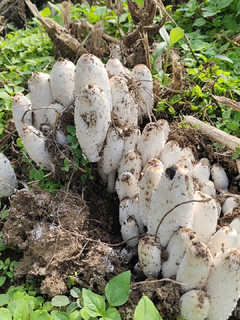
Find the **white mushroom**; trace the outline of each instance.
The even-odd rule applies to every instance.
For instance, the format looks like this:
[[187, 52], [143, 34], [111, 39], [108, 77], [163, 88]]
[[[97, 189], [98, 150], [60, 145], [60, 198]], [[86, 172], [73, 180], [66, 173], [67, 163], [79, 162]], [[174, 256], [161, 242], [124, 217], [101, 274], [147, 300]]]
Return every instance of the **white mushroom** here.
[[109, 78], [111, 78], [115, 76], [123, 76], [125, 72], [124, 73], [124, 68], [121, 62], [116, 58], [113, 58], [109, 59], [106, 65], [106, 69], [108, 73]]
[[124, 143], [123, 154], [124, 154], [130, 149], [137, 149], [137, 144], [138, 146], [139, 139], [141, 135], [140, 129], [137, 127], [132, 127], [130, 128], [125, 128], [123, 132], [124, 139]]
[[240, 272], [240, 251], [237, 249], [228, 249], [223, 252], [219, 253], [214, 262], [213, 268], [211, 270], [209, 278], [207, 284], [206, 288], [207, 292], [210, 297], [210, 309], [208, 315], [208, 320], [227, 320], [230, 316], [233, 310], [236, 305], [240, 295], [240, 286], [239, 284], [240, 280], [239, 276]]
[[146, 227], [148, 224], [148, 215], [152, 196], [161, 178], [164, 171], [164, 169], [163, 165], [160, 160], [159, 160], [155, 158], [148, 160], [148, 161], [144, 168], [142, 172], [142, 176], [140, 182], [140, 191], [139, 195], [140, 207], [140, 214], [144, 224]]
[[[137, 237], [139, 234], [139, 230], [137, 222], [134, 216], [128, 216], [123, 222], [122, 226], [121, 227], [121, 232], [123, 240], [125, 241], [133, 237]], [[138, 242], [138, 238], [135, 238], [128, 241], [127, 242], [128, 246], [133, 247], [137, 246]]]
[[236, 230], [231, 227], [223, 227], [220, 229], [212, 236], [208, 245], [211, 252], [214, 257], [220, 252], [226, 250], [224, 249], [233, 248], [238, 248], [238, 235]]
[[212, 196], [206, 195], [204, 194], [199, 191], [197, 191], [194, 196], [194, 200], [202, 201], [200, 202], [195, 202], [194, 205], [193, 225], [193, 229], [196, 233], [198, 240], [206, 244], [209, 242], [212, 235], [216, 230], [217, 225], [218, 213], [216, 202], [215, 200], [210, 197]]
[[72, 62], [67, 59], [64, 59], [60, 58], [54, 65], [50, 74], [50, 80], [52, 95], [55, 101], [60, 102], [65, 108], [68, 107], [71, 102], [73, 102], [74, 98], [74, 84], [75, 70], [75, 66]]
[[50, 75], [47, 74], [43, 72], [35, 72], [29, 80], [28, 84], [29, 94], [29, 98], [30, 98], [35, 117], [34, 118], [34, 125], [38, 130], [40, 126], [40, 125], [44, 123], [46, 123], [46, 111], [45, 106], [47, 106], [54, 102], [54, 97], [53, 99], [50, 83]]
[[169, 128], [168, 124], [166, 120], [158, 120], [160, 121], [148, 123], [145, 127], [139, 140], [138, 146], [137, 148], [142, 157], [142, 163], [143, 167], [145, 166], [146, 162], [152, 158], [159, 158], [161, 152], [165, 144], [168, 137], [169, 129]]
[[18, 187], [18, 185], [15, 173], [13, 168], [9, 160], [1, 153], [0, 154], [0, 199], [3, 197], [8, 197], [12, 195], [14, 191], [15, 190], [13, 189]]
[[229, 199], [228, 197], [222, 206], [222, 211], [224, 215], [225, 213], [225, 212], [232, 208], [237, 207], [240, 205], [240, 199], [236, 197], [229, 197]]
[[147, 277], [157, 277], [161, 269], [161, 251], [159, 247], [159, 244], [155, 242], [154, 238], [152, 236], [148, 235], [143, 237], [139, 239], [138, 247], [138, 251], [139, 261], [140, 268]]
[[193, 173], [193, 177], [198, 180], [199, 183], [202, 184], [206, 181], [209, 180], [210, 174], [210, 163], [208, 159], [207, 158], [203, 158], [194, 166]]
[[189, 249], [193, 244], [197, 242], [197, 239], [196, 234], [192, 229], [183, 227], [180, 227], [171, 237], [166, 250], [167, 250], [168, 254], [168, 260], [162, 263], [162, 274], [163, 278], [169, 278], [174, 275], [176, 275], [179, 267], [179, 265], [187, 249]]
[[229, 183], [227, 175], [225, 171], [222, 166], [216, 163], [212, 166], [211, 171], [211, 173], [214, 184], [216, 188], [219, 188], [227, 191], [228, 189], [228, 185]]
[[130, 198], [138, 194], [139, 194], [139, 186], [138, 181], [132, 173], [128, 172], [123, 172], [118, 178], [116, 182], [116, 190], [120, 201], [125, 198], [127, 197]]
[[141, 170], [141, 157], [138, 152], [138, 151], [134, 149], [131, 149], [127, 151], [120, 162], [118, 170], [118, 174], [120, 175], [124, 172], [130, 172], [135, 176], [137, 180], [140, 180]]
[[[166, 246], [173, 233], [181, 226], [192, 228], [193, 210], [193, 204], [191, 201], [194, 195], [193, 181], [187, 169], [177, 164], [168, 168], [162, 176], [157, 186], [154, 194], [153, 194], [149, 212], [148, 229], [149, 234], [155, 234], [155, 233], [160, 222], [162, 220], [158, 233], [161, 245]], [[190, 201], [189, 203], [181, 204], [186, 201]], [[177, 204], [179, 206], [174, 209]], [[171, 209], [172, 211], [168, 213]]]
[[111, 92], [108, 75], [106, 70], [103, 64], [100, 59], [95, 56], [91, 54], [84, 54], [77, 60], [74, 85], [75, 83], [75, 96], [78, 96], [82, 89], [87, 85], [92, 84], [96, 85], [104, 91], [109, 102], [110, 110], [112, 110], [112, 99]]
[[199, 289], [203, 288], [206, 284], [209, 275], [213, 260], [211, 253], [209, 249], [205, 244], [200, 242], [196, 242], [188, 249], [184, 255], [183, 259], [181, 261], [177, 273], [176, 281], [183, 283], [181, 285], [184, 292], [194, 288]]
[[206, 194], [210, 196], [215, 196], [216, 194], [216, 192], [215, 187], [213, 182], [209, 180], [206, 180], [202, 185], [201, 189], [199, 190], [204, 194]]
[[107, 133], [111, 119], [110, 114], [110, 107], [107, 98], [105, 94], [98, 86], [94, 85], [87, 85], [78, 95], [76, 99], [75, 114], [74, 112], [75, 119], [76, 133], [78, 140], [83, 152], [88, 158], [92, 162], [96, 162], [100, 160], [100, 156], [99, 154], [102, 149]]
[[181, 150], [177, 142], [172, 140], [166, 144], [162, 150], [160, 155], [160, 159], [162, 162], [165, 168], [177, 163], [181, 154], [180, 152]]
[[150, 117], [150, 111], [152, 110], [154, 102], [153, 95], [153, 82], [151, 73], [149, 69], [144, 65], [140, 64], [135, 66], [132, 71], [132, 75], [134, 79], [135, 83], [135, 87], [134, 89], [136, 98], [138, 102], [139, 107], [138, 116], [140, 120], [143, 117]]
[[44, 135], [38, 130], [35, 127], [31, 126], [25, 126], [20, 134], [22, 142], [30, 156], [35, 162], [38, 165], [43, 169], [48, 170], [50, 170], [51, 158], [52, 158], [51, 153], [46, 150], [46, 139]]
[[25, 124], [30, 125], [32, 125], [31, 101], [21, 93], [17, 93], [14, 97], [12, 101], [12, 110], [13, 118], [17, 132], [21, 138], [21, 133], [23, 128]]
[[181, 312], [182, 317], [186, 320], [204, 320], [207, 316], [209, 311], [210, 305], [209, 297], [204, 291], [200, 290], [190, 290], [182, 295], [179, 301]]

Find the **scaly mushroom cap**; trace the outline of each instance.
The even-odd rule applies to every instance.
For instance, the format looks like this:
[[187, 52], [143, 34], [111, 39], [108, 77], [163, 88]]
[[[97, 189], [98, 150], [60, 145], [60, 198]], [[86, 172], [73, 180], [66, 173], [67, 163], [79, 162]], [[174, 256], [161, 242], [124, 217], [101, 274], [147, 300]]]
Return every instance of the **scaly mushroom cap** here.
[[55, 101], [56, 101], [62, 104], [65, 108], [69, 106], [69, 105], [74, 99], [74, 88], [75, 66], [72, 62], [67, 59], [64, 59], [60, 58], [54, 65], [51, 72], [50, 76], [50, 80], [52, 95]]
[[229, 197], [229, 199], [228, 197], [222, 206], [222, 211], [224, 215], [225, 213], [226, 212], [230, 209], [236, 207], [238, 207], [240, 203], [240, 199], [236, 197]]
[[[166, 246], [173, 233], [181, 226], [192, 228], [193, 210], [193, 204], [192, 202], [184, 204], [182, 202], [193, 200], [194, 192], [193, 182], [188, 170], [177, 164], [166, 169], [160, 180], [152, 197], [152, 200], [150, 205], [148, 225], [148, 232], [154, 235], [160, 222], [163, 219], [158, 232], [158, 237], [159, 235], [161, 245]], [[182, 204], [173, 210], [172, 210], [177, 204]], [[168, 213], [171, 209], [172, 211]]]
[[110, 79], [110, 85], [112, 97], [112, 103], [113, 107], [112, 112], [117, 116], [121, 126], [136, 126], [138, 121], [137, 114], [137, 106], [129, 92], [128, 87], [124, 79], [118, 76], [115, 76]]
[[216, 230], [217, 225], [218, 213], [216, 202], [215, 200], [211, 198], [211, 196], [204, 194], [199, 191], [197, 191], [194, 196], [194, 200], [204, 201], [208, 200], [210, 201], [204, 202], [195, 202], [194, 204], [193, 227], [193, 229], [196, 233], [198, 240], [206, 244], [208, 244], [210, 240], [212, 235]]
[[153, 93], [153, 82], [151, 73], [149, 69], [144, 65], [140, 64], [135, 66], [132, 71], [132, 75], [134, 80], [135, 80], [135, 95], [138, 102], [139, 107], [138, 110], [138, 116], [141, 120], [142, 117], [148, 117], [150, 114], [150, 112], [153, 107], [154, 102]]
[[181, 154], [181, 150], [177, 142], [172, 140], [170, 140], [164, 147], [161, 152], [160, 156], [160, 160], [161, 160], [165, 168], [177, 163]]
[[142, 172], [142, 176], [140, 182], [140, 191], [139, 195], [140, 207], [140, 214], [144, 224], [146, 227], [148, 224], [148, 215], [151, 201], [153, 193], [154, 193], [158, 183], [160, 180], [164, 171], [164, 169], [163, 165], [160, 160], [159, 160], [155, 158], [148, 160], [148, 161], [144, 168]]
[[130, 172], [135, 176], [137, 180], [140, 180], [141, 170], [141, 157], [138, 152], [138, 151], [134, 149], [131, 149], [127, 151], [120, 162], [118, 170], [118, 174], [120, 175], [124, 172]]
[[[139, 230], [137, 222], [134, 216], [128, 216], [123, 222], [122, 226], [121, 227], [121, 232], [123, 240], [125, 241], [133, 237], [135, 237], [139, 235]], [[127, 242], [128, 246], [133, 247], [137, 246], [138, 242], [138, 238], [135, 238], [128, 241]]]
[[159, 247], [159, 244], [157, 244], [152, 236], [148, 235], [139, 239], [138, 247], [138, 251], [139, 261], [140, 268], [147, 277], [157, 277], [161, 269], [161, 251]]
[[198, 180], [199, 183], [202, 184], [206, 181], [209, 180], [210, 174], [210, 163], [208, 159], [207, 158], [203, 158], [194, 166], [193, 173], [193, 177]]
[[216, 163], [212, 166], [211, 171], [211, 173], [214, 184], [216, 188], [219, 188], [227, 191], [228, 185], [229, 183], [227, 175], [225, 171], [222, 166]]
[[91, 54], [84, 54], [78, 59], [76, 67], [75, 78], [75, 96], [77, 97], [83, 88], [84, 87], [89, 84], [95, 84], [104, 91], [109, 102], [110, 110], [112, 110], [112, 99], [111, 92], [108, 75], [103, 63], [102, 63], [100, 59], [95, 56]]
[[56, 119], [58, 114], [60, 113], [65, 109], [63, 105], [59, 103], [56, 102], [46, 106], [46, 123], [50, 124], [51, 126], [55, 121]]
[[38, 130], [35, 127], [31, 126], [25, 126], [22, 131], [20, 136], [23, 144], [27, 151], [30, 156], [35, 162], [38, 165], [43, 169], [48, 170], [50, 170], [50, 165], [52, 156], [51, 155], [45, 148], [46, 139], [44, 135]]
[[129, 216], [134, 216], [134, 218], [135, 218], [139, 228], [139, 233], [142, 234], [144, 233], [144, 226], [142, 220], [140, 216], [139, 199], [138, 195], [136, 195], [130, 198], [125, 198], [120, 201], [119, 212], [119, 221], [120, 225], [123, 225], [125, 219]]
[[208, 245], [211, 252], [214, 257], [220, 252], [226, 250], [224, 249], [233, 248], [238, 248], [238, 236], [237, 232], [234, 228], [230, 227], [223, 227], [220, 229], [212, 236]]
[[169, 278], [174, 275], [176, 275], [179, 267], [179, 265], [187, 249], [189, 249], [193, 244], [197, 242], [197, 239], [196, 234], [192, 229], [183, 227], [180, 227], [171, 237], [167, 247], [167, 251], [169, 256], [167, 261], [163, 262], [162, 267], [162, 274], [163, 278]]
[[169, 128], [168, 124], [166, 120], [158, 120], [160, 121], [148, 123], [145, 127], [139, 140], [138, 146], [137, 148], [142, 157], [142, 163], [143, 167], [144, 167], [147, 161], [153, 158], [159, 158], [161, 152], [166, 142], [167, 138], [168, 138]]
[[74, 112], [75, 119], [76, 133], [78, 140], [83, 152], [88, 158], [92, 162], [96, 162], [100, 160], [99, 154], [102, 149], [107, 133], [111, 119], [110, 112], [110, 108], [107, 97], [102, 89], [95, 85], [91, 84], [92, 85], [86, 85], [83, 89], [78, 95], [76, 99], [75, 106], [75, 114]]
[[211, 270], [209, 278], [206, 287], [207, 292], [210, 297], [210, 309], [208, 315], [208, 320], [227, 320], [231, 314], [236, 305], [239, 298], [240, 292], [240, 251], [237, 249], [227, 249], [223, 252], [219, 253], [214, 262], [213, 268]]
[[19, 186], [18, 185], [15, 173], [13, 168], [9, 160], [1, 153], [0, 154], [0, 199], [3, 197], [7, 197], [11, 196], [14, 190], [14, 188], [16, 188]]
[[213, 258], [209, 249], [204, 243], [200, 242], [196, 242], [186, 251], [183, 258], [180, 263], [177, 273], [176, 281], [183, 283], [182, 288], [184, 292], [194, 288], [199, 289], [203, 288], [206, 284], [210, 271], [213, 262]]
[[215, 196], [216, 194], [216, 192], [215, 187], [213, 182], [209, 180], [206, 180], [202, 185], [201, 189], [200, 191], [204, 194], [206, 194], [210, 196]]
[[139, 194], [139, 186], [138, 181], [132, 173], [128, 172], [123, 172], [118, 178], [116, 182], [116, 190], [120, 201], [125, 198], [127, 197], [130, 198], [134, 196]]
[[112, 58], [110, 59], [109, 59], [106, 65], [106, 69], [108, 74], [109, 79], [115, 76], [124, 76], [124, 68], [121, 62], [116, 58]]
[[23, 128], [25, 124], [30, 125], [32, 125], [31, 101], [21, 93], [17, 93], [13, 98], [12, 103], [12, 111], [14, 123], [19, 136], [21, 137], [21, 133]]
[[114, 127], [110, 127], [107, 134], [107, 138], [106, 143], [103, 149], [102, 156], [102, 164], [103, 172], [107, 174], [109, 174], [113, 171], [117, 170], [123, 154], [123, 149], [124, 141], [122, 137], [122, 129], [120, 128]]
[[209, 297], [204, 291], [200, 290], [190, 290], [182, 295], [179, 301], [181, 312], [182, 317], [186, 320], [204, 320], [207, 316], [209, 311], [210, 305]]
[[123, 133], [124, 139], [124, 143], [123, 154], [124, 154], [130, 149], [137, 149], [137, 144], [138, 146], [139, 139], [141, 135], [140, 129], [137, 127], [130, 127], [132, 128], [128, 128], [124, 129]]

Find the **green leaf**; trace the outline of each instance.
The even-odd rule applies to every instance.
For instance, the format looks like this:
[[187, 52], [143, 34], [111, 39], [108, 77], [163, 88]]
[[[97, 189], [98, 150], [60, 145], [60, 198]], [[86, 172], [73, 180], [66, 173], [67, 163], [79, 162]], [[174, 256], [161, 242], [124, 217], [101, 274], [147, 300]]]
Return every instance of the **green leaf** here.
[[42, 310], [36, 310], [31, 314], [30, 315], [30, 319], [28, 320], [52, 320], [52, 318], [46, 311]]
[[115, 277], [109, 281], [105, 289], [106, 298], [111, 306], [119, 306], [125, 303], [128, 299], [130, 292], [130, 281], [131, 273], [129, 270]]
[[67, 313], [70, 314], [75, 310], [79, 307], [78, 306], [77, 302], [73, 302], [69, 305], [68, 306], [66, 310]]
[[165, 26], [161, 27], [163, 28], [160, 28], [159, 32], [162, 37], [167, 44], [168, 47], [169, 45], [170, 39], [169, 35], [166, 30]]
[[89, 315], [92, 317], [100, 316], [104, 316], [105, 312], [105, 301], [103, 297], [97, 294], [96, 294], [89, 290], [86, 290], [84, 287], [82, 291], [82, 296], [84, 304], [84, 307]]
[[4, 240], [0, 239], [0, 251], [4, 251], [7, 247], [7, 245], [2, 241]]
[[144, 4], [144, 0], [135, 0], [136, 4], [137, 2], [141, 8], [142, 8]]
[[81, 294], [81, 290], [79, 288], [75, 287], [73, 287], [70, 291], [71, 296], [75, 298], [79, 298], [79, 297]]
[[53, 311], [52, 310], [51, 315], [55, 320], [70, 320], [70, 317], [67, 313], [59, 311]]
[[222, 60], [227, 61], [233, 64], [233, 61], [228, 57], [224, 55], [217, 55], [214, 57]]
[[57, 295], [59, 296], [54, 296], [56, 297], [52, 298], [51, 302], [53, 306], [59, 307], [66, 306], [71, 303], [71, 301], [67, 296], [61, 295]]
[[207, 20], [206, 20], [203, 18], [198, 18], [198, 20], [197, 18], [193, 24], [193, 26], [197, 26], [198, 27], [202, 26], [206, 24]]
[[162, 318], [153, 303], [147, 296], [143, 296], [139, 302], [135, 310], [134, 316], [134, 320], [162, 320]]
[[155, 49], [152, 55], [154, 61], [156, 61], [157, 58], [161, 55], [164, 50], [164, 49], [167, 45], [167, 43], [166, 42], [162, 42], [158, 44]]
[[12, 316], [10, 311], [8, 309], [4, 308], [0, 308], [0, 319], [3, 320], [12, 320]]
[[10, 301], [7, 307], [8, 309], [11, 313], [13, 315], [17, 307], [17, 306], [22, 302], [13, 300], [11, 301]]
[[183, 36], [184, 32], [184, 30], [178, 27], [177, 27], [173, 29], [172, 29], [170, 33], [170, 40], [169, 44], [170, 48], [174, 46], [174, 44], [178, 42]]
[[0, 294], [0, 306], [2, 306], [8, 303], [9, 299], [10, 300], [8, 295], [6, 294]]
[[104, 316], [101, 318], [99, 319], [102, 320], [100, 319], [105, 320], [121, 320], [120, 314], [119, 313], [116, 308], [109, 308], [106, 312], [105, 316]]
[[80, 311], [76, 310], [70, 314], [70, 320], [81, 320], [82, 318], [80, 314]]
[[90, 314], [89, 316], [88, 312], [84, 306], [80, 311], [80, 313], [83, 319], [85, 320], [89, 320], [90, 318]]
[[1, 276], [0, 279], [0, 287], [4, 284], [6, 280], [6, 276]]
[[28, 320], [28, 306], [26, 302], [27, 301], [22, 301], [17, 307], [15, 311], [13, 316], [13, 320]]

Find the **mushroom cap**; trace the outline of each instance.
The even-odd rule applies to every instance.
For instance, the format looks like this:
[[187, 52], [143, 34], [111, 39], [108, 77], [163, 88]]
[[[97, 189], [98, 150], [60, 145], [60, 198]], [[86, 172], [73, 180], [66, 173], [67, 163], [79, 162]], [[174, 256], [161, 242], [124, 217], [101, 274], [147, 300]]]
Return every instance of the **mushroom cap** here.
[[125, 72], [122, 63], [116, 58], [113, 58], [109, 59], [106, 65], [106, 69], [108, 74], [108, 77], [111, 78], [115, 76], [123, 76]]
[[211, 167], [211, 173], [214, 184], [216, 188], [221, 188], [219, 189], [227, 190], [229, 182], [228, 179], [227, 175], [225, 171], [222, 166], [216, 163]]
[[102, 149], [107, 133], [111, 119], [110, 112], [110, 107], [106, 96], [103, 90], [96, 85], [92, 84], [90, 85], [86, 85], [83, 89], [78, 95], [76, 99], [75, 106], [75, 114], [74, 112], [76, 131], [76, 135], [83, 152], [88, 158], [92, 162], [97, 162], [101, 159], [99, 154]]
[[30, 125], [32, 125], [32, 115], [31, 111], [32, 109], [31, 105], [31, 101], [21, 93], [19, 92], [13, 97], [12, 104], [12, 114], [16, 129], [19, 135], [19, 137], [25, 124]]
[[35, 72], [31, 77], [28, 82], [29, 95], [29, 99], [31, 100], [33, 110], [41, 108], [50, 104], [54, 102], [54, 97], [53, 99], [50, 83], [50, 77], [51, 76], [46, 73], [42, 72]]
[[51, 90], [54, 100], [60, 103], [65, 107], [69, 107], [68, 106], [74, 99], [74, 86], [75, 70], [75, 66], [72, 62], [67, 59], [60, 58], [54, 65], [51, 72], [50, 77]]
[[118, 174], [120, 175], [124, 172], [130, 172], [135, 176], [137, 180], [140, 180], [141, 172], [141, 157], [138, 152], [138, 151], [134, 149], [131, 149], [127, 151], [120, 162], [118, 170]]
[[181, 310], [181, 314], [185, 320], [202, 320], [206, 318], [208, 314], [210, 306], [210, 303], [208, 295], [203, 291], [201, 290], [190, 290], [182, 295], [179, 301], [180, 306]]
[[130, 172], [123, 172], [118, 178], [116, 182], [116, 190], [120, 201], [125, 198], [127, 197], [130, 198], [138, 194], [139, 194], [139, 185], [138, 181], [134, 175]]
[[19, 186], [18, 185], [15, 173], [13, 168], [10, 162], [7, 158], [6, 156], [1, 153], [0, 154], [0, 199], [3, 197], [7, 197], [11, 196], [14, 190], [14, 188], [16, 188]]

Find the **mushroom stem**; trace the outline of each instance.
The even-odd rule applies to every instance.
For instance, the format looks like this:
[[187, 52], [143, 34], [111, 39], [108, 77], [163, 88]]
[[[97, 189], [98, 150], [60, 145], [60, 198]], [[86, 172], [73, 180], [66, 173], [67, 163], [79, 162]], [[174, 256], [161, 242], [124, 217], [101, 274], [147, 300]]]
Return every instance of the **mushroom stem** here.
[[109, 193], [113, 193], [115, 189], [116, 174], [116, 170], [114, 170], [108, 174], [107, 178], [108, 180], [107, 185], [107, 189]]

